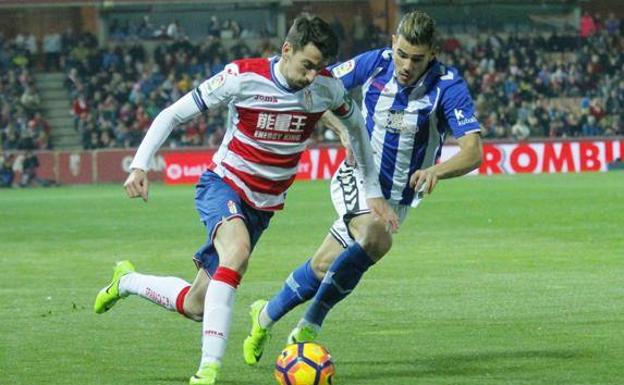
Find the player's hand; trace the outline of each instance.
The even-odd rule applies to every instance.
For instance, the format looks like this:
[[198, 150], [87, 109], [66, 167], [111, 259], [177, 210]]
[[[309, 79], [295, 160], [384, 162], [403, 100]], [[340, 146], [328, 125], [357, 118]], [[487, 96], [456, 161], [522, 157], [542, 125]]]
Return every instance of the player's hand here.
[[148, 188], [149, 184], [146, 172], [140, 169], [133, 169], [130, 173], [124, 184], [124, 188], [129, 198], [142, 197], [145, 202], [149, 201], [148, 200]]
[[344, 132], [340, 137], [341, 145], [345, 148], [346, 152], [346, 163], [350, 165], [355, 166], [356, 165], [355, 158], [352, 151], [348, 137]]
[[399, 220], [397, 215], [395, 211], [391, 208], [387, 201], [383, 198], [368, 198], [367, 201], [368, 206], [374, 218], [381, 221], [386, 224], [387, 230], [395, 234], [398, 230], [399, 224]]
[[410, 179], [410, 186], [417, 192], [421, 191], [423, 188], [423, 192], [427, 194], [431, 194], [436, 185], [438, 181], [437, 173], [430, 167], [430, 168], [418, 170], [413, 173]]

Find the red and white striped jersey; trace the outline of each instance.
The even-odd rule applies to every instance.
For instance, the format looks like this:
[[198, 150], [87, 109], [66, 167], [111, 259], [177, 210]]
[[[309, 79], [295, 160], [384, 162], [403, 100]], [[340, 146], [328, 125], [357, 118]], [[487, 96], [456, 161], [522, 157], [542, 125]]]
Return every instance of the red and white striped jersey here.
[[260, 58], [235, 61], [225, 67], [224, 71], [205, 81], [191, 93], [193, 100], [201, 112], [228, 101], [230, 119], [224, 139], [213, 159], [212, 170], [219, 175], [251, 206], [263, 210], [278, 210], [283, 207], [286, 189], [294, 182], [299, 160], [306, 147], [306, 141], [310, 136], [319, 118], [327, 110], [339, 111], [344, 105], [345, 92], [342, 83], [327, 73], [317, 76], [309, 86], [299, 90], [290, 90], [277, 67], [277, 59]]

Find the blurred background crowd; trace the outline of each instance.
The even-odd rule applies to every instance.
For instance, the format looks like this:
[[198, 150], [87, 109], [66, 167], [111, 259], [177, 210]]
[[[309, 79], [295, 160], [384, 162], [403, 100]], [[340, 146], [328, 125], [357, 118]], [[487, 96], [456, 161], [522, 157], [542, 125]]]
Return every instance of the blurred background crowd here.
[[[38, 39], [32, 34], [18, 34], [10, 39], [0, 35], [0, 139], [4, 150], [50, 149], [54, 129], [46, 120], [40, 107], [42, 101], [33, 72], [62, 72], [71, 103], [72, 129], [80, 136], [83, 149], [137, 146], [152, 121], [161, 110], [235, 59], [249, 57], [269, 57], [279, 53], [279, 48], [271, 38], [276, 32], [266, 28], [249, 28], [233, 19], [209, 18], [204, 36], [192, 39], [176, 19], [155, 27], [146, 16], [138, 21], [112, 20], [108, 25], [106, 43], [90, 32], [78, 32], [69, 28], [62, 33], [50, 32]], [[524, 140], [530, 138], [622, 135], [624, 118], [624, 46], [622, 21], [612, 13], [603, 18], [598, 14], [584, 13], [579, 28], [572, 31], [506, 31], [491, 29], [468, 33], [455, 33], [451, 30], [442, 30], [439, 37], [439, 60], [460, 70], [471, 90], [485, 138], [508, 140]], [[169, 140], [169, 146], [217, 146], [224, 135], [227, 108], [210, 111], [174, 130]], [[390, 35], [358, 14], [347, 28], [337, 17], [330, 21], [344, 45], [340, 59], [389, 45]], [[320, 126], [312, 139], [317, 142], [337, 140], [333, 133]]]

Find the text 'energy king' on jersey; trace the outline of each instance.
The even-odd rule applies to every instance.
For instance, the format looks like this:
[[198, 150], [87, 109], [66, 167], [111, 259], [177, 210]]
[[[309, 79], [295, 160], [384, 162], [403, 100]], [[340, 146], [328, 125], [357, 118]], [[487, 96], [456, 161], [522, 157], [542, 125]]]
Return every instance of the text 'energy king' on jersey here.
[[414, 197], [414, 191], [409, 185], [409, 177], [417, 170], [432, 166], [439, 159], [446, 130], [450, 129], [454, 137], [458, 138], [470, 133], [480, 131], [480, 126], [474, 115], [474, 106], [466, 84], [455, 69], [434, 60], [420, 79], [411, 86], [400, 86], [394, 75], [394, 64], [391, 50], [386, 48], [363, 53], [351, 60], [331, 67], [332, 74], [342, 81], [347, 90], [362, 86], [362, 113], [365, 120], [374, 154], [376, 166], [380, 169], [379, 179], [385, 198], [398, 203], [410, 205]]

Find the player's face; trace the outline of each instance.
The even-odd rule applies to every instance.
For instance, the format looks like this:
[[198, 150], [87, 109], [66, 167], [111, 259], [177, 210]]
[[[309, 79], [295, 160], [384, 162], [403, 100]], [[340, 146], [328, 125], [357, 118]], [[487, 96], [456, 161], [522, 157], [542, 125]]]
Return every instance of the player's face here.
[[282, 48], [283, 67], [281, 69], [284, 76], [290, 87], [294, 89], [301, 89], [311, 84], [314, 79], [327, 65], [327, 61], [323, 56], [320, 50], [313, 44], [309, 43], [298, 51], [294, 51], [290, 44], [287, 41]]
[[392, 35], [392, 42], [393, 57], [395, 68], [395, 75], [399, 84], [404, 86], [412, 84], [421, 77], [426, 70], [430, 62], [435, 56], [433, 49], [427, 45], [411, 45], [402, 35]]

